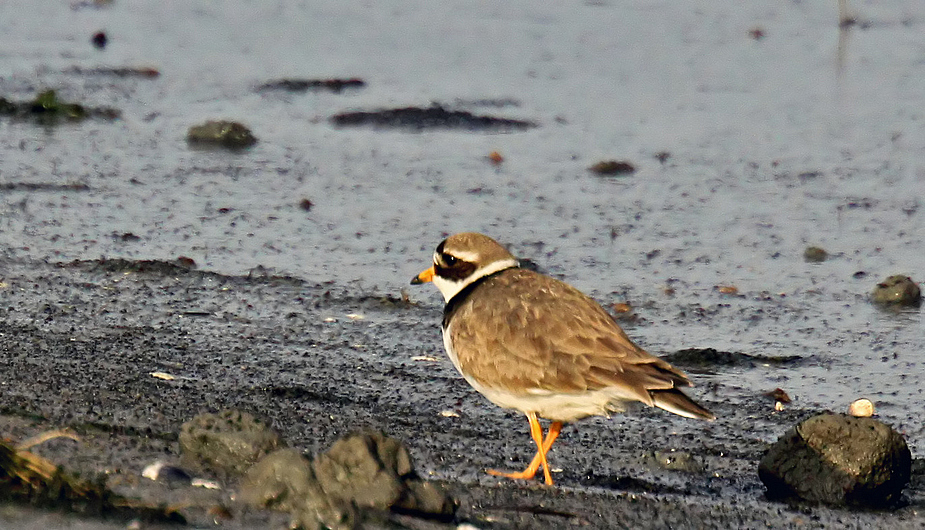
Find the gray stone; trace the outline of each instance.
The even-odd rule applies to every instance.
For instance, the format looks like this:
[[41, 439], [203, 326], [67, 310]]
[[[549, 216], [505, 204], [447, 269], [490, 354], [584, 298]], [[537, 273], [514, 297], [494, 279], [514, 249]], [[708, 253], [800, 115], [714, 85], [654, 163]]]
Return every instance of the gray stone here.
[[921, 292], [919, 287], [910, 277], [903, 275], [894, 275], [887, 278], [876, 286], [871, 294], [872, 301], [878, 304], [889, 306], [909, 306], [918, 307], [921, 303]]
[[288, 512], [291, 517], [291, 526], [309, 529], [319, 528], [348, 529], [355, 527], [357, 515], [353, 506], [348, 502], [328, 496], [316, 479], [311, 461], [305, 458], [295, 449], [282, 449], [269, 454], [249, 469], [242, 479], [237, 493], [236, 500], [261, 508], [265, 508]]
[[837, 505], [857, 505], [873, 507], [888, 507], [896, 501], [909, 480], [911, 471], [911, 454], [902, 436], [890, 427], [872, 418], [862, 418], [826, 413], [807, 419], [788, 431], [774, 444], [760, 461], [758, 472], [771, 498], [791, 497]]
[[326, 452], [318, 456], [314, 464], [315, 473], [324, 490], [332, 496], [353, 500], [358, 506], [381, 509], [388, 509], [402, 496], [403, 485], [400, 477], [411, 471], [410, 459], [405, 448], [396, 440], [386, 437], [380, 433], [353, 434], [339, 440]]
[[206, 413], [198, 415], [183, 425], [179, 435], [179, 441], [184, 465], [192, 468], [214, 473], [222, 479], [240, 476], [257, 461], [280, 445], [278, 434], [263, 422], [244, 412], [233, 410], [227, 410], [216, 414]]
[[804, 249], [804, 261], [814, 263], [824, 262], [828, 257], [828, 253], [823, 249], [819, 247], [811, 246]]
[[326, 452], [318, 455], [313, 462], [292, 449], [280, 450], [267, 456], [251, 468], [242, 480], [237, 499], [253, 506], [290, 512], [292, 527], [345, 529], [375, 525], [377, 521], [387, 521], [391, 513], [422, 514], [431, 519], [449, 519], [455, 511], [455, 505], [438, 484], [420, 480], [414, 472], [409, 453], [402, 443], [379, 432], [370, 432], [349, 435], [339, 440]]

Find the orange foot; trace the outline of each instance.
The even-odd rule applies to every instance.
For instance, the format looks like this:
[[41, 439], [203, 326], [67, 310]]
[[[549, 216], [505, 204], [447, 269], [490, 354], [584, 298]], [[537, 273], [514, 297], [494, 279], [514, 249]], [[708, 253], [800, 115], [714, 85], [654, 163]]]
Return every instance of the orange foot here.
[[523, 479], [528, 480], [533, 478], [536, 474], [539, 468], [543, 468], [545, 484], [550, 486], [554, 484], [550, 473], [546, 455], [559, 435], [562, 427], [562, 422], [553, 422], [550, 427], [545, 440], [536, 413], [531, 412], [526, 414], [530, 425], [531, 436], [539, 449], [528, 467], [520, 472], [505, 472], [492, 469], [487, 470], [487, 474], [513, 479]]

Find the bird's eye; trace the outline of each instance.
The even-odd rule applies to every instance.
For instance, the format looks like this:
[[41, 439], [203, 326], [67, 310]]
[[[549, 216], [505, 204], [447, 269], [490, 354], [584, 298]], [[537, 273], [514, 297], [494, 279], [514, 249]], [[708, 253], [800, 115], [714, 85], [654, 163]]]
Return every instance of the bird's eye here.
[[457, 263], [458, 259], [454, 256], [448, 254], [444, 254], [443, 259], [446, 264], [446, 265], [451, 267]]

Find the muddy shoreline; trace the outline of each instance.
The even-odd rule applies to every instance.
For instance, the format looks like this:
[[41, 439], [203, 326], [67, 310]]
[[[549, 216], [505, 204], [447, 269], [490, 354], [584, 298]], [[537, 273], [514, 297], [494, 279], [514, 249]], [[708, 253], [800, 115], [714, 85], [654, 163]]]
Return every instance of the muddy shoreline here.
[[[143, 479], [140, 471], [156, 459], [178, 463], [177, 433], [181, 424], [201, 412], [236, 408], [266, 419], [290, 445], [310, 454], [327, 449], [340, 435], [373, 427], [402, 440], [410, 449], [419, 475], [442, 483], [460, 504], [453, 524], [397, 517], [393, 523], [413, 528], [443, 528], [466, 522], [481, 528], [530, 528], [570, 526], [597, 528], [872, 527], [914, 528], [923, 525], [921, 460], [917, 462], [906, 506], [888, 513], [775, 503], [765, 499], [755, 471], [768, 439], [816, 411], [790, 407], [777, 413], [766, 397], [718, 384], [700, 385], [694, 393], [720, 416], [715, 423], [696, 422], [646, 409], [608, 419], [587, 420], [566, 428], [553, 453], [557, 487], [499, 480], [481, 473], [486, 467], [520, 467], [532, 454], [521, 416], [492, 407], [457, 376], [439, 346], [439, 301], [416, 294], [410, 298], [285, 277], [232, 277], [155, 262], [91, 261], [56, 264], [26, 260], [4, 260], [0, 301], [2, 344], [0, 423], [4, 438], [22, 439], [44, 430], [67, 427], [78, 433], [83, 441], [56, 440], [35, 448], [37, 453], [83, 476], [102, 476], [117, 493], [165, 502], [191, 494]], [[285, 524], [281, 515], [257, 511], [221, 523], [227, 528], [260, 528]], [[229, 491], [205, 494], [181, 513], [195, 526], [210, 522], [209, 507]], [[665, 463], [673, 453], [696, 464], [679, 470]], [[105, 529], [112, 521], [76, 517], [84, 524]], [[151, 376], [152, 372], [170, 373], [176, 379], [167, 381]], [[13, 508], [6, 524], [25, 508]], [[744, 369], [715, 366], [710, 371]]]

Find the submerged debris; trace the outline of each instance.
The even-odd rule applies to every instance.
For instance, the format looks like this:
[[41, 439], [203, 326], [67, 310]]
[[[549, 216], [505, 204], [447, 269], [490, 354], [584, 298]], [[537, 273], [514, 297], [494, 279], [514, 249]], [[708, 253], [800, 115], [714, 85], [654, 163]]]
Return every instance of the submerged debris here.
[[97, 75], [102, 76], [110, 76], [126, 78], [133, 77], [148, 79], [153, 79], [159, 77], [160, 73], [158, 69], [151, 67], [106, 67], [84, 68], [75, 66], [64, 71], [69, 74], [93, 76]]
[[209, 121], [203, 124], [190, 127], [187, 136], [188, 144], [205, 147], [210, 146], [234, 149], [241, 149], [249, 147], [257, 143], [257, 139], [247, 127], [237, 122], [220, 120], [221, 121]]
[[0, 116], [6, 116], [15, 119], [34, 121], [42, 125], [54, 125], [63, 121], [70, 122], [76, 122], [91, 118], [96, 118], [108, 120], [113, 120], [120, 117], [120, 111], [110, 108], [92, 108], [74, 103], [69, 103], [59, 100], [54, 90], [47, 90], [37, 95], [32, 101], [24, 102], [16, 102], [0, 97]]
[[58, 265], [62, 267], [84, 268], [96, 271], [123, 273], [152, 273], [167, 276], [181, 275], [195, 269], [195, 263], [189, 258], [182, 256], [173, 261], [159, 260], [129, 260], [121, 258], [101, 258], [97, 260], [76, 260]]
[[172, 509], [122, 497], [112, 492], [101, 481], [87, 481], [71, 475], [50, 461], [22, 448], [15, 448], [0, 439], [0, 499], [27, 503], [35, 506], [79, 512], [83, 514], [111, 514], [155, 520], [183, 522], [183, 518]]
[[78, 183], [69, 183], [65, 184], [49, 183], [15, 182], [10, 182], [6, 183], [0, 183], [0, 191], [48, 191], [53, 192], [76, 191], [88, 191], [92, 188], [86, 184]]
[[692, 348], [681, 350], [662, 357], [665, 361], [690, 368], [714, 368], [718, 366], [738, 366], [753, 367], [763, 365], [787, 365], [798, 364], [805, 359], [798, 355], [786, 356], [767, 356], [753, 355], [737, 352], [725, 352], [710, 348]]
[[894, 275], [889, 277], [877, 285], [871, 294], [872, 301], [878, 304], [888, 306], [911, 306], [918, 307], [921, 303], [921, 292], [919, 287], [910, 277], [903, 275]]
[[325, 90], [336, 93], [340, 93], [346, 89], [359, 89], [365, 87], [366, 83], [362, 79], [356, 78], [348, 79], [283, 79], [271, 81], [257, 87], [257, 91], [267, 91], [278, 90], [292, 92], [305, 92], [311, 90]]
[[538, 126], [534, 122], [473, 114], [469, 112], [448, 110], [440, 105], [436, 104], [428, 108], [411, 107], [342, 113], [332, 116], [329, 121], [336, 126], [371, 126], [377, 128], [407, 129], [417, 131], [428, 129], [460, 129], [474, 131], [507, 132], [515, 130], [523, 130]]

